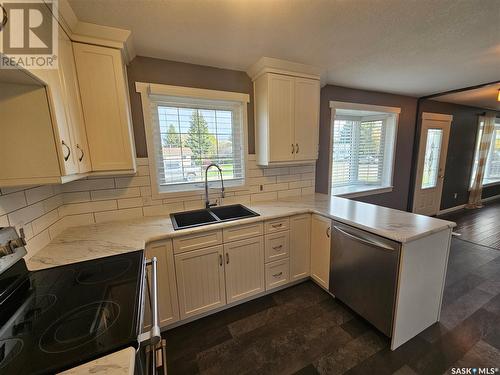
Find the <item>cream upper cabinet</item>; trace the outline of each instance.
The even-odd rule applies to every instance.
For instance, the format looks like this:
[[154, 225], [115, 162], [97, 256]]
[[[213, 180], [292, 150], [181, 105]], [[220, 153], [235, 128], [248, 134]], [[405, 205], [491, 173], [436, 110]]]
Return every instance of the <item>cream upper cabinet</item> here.
[[289, 248], [290, 258], [290, 281], [301, 279], [310, 276], [310, 261], [311, 257], [310, 253], [311, 241], [311, 214], [305, 214], [303, 215], [298, 215], [290, 217], [290, 244]]
[[318, 158], [319, 102], [320, 87], [319, 80], [282, 74], [264, 73], [254, 80], [256, 135], [256, 146], [257, 164], [262, 165], [274, 165], [313, 162]]
[[63, 30], [59, 28], [59, 70], [62, 77], [62, 89], [63, 97], [66, 109], [67, 118], [70, 125], [69, 128], [72, 146], [72, 150], [77, 166], [79, 173], [85, 173], [91, 171], [91, 165], [83, 113], [81, 104], [80, 91], [76, 71], [72, 42]]
[[227, 303], [231, 303], [257, 294], [265, 290], [264, 265], [264, 244], [262, 235], [254, 238], [228, 243], [224, 245], [225, 274]]
[[123, 61], [120, 50], [111, 48], [78, 43], [73, 43], [75, 55], [76, 66], [87, 133], [87, 137], [93, 171], [135, 171], [135, 153], [132, 133], [127, 86]]
[[311, 275], [312, 279], [325, 289], [328, 289], [329, 285], [330, 253], [331, 221], [330, 219], [318, 215], [312, 214], [311, 231]]
[[295, 147], [295, 160], [316, 160], [318, 157], [319, 131], [319, 114], [320, 92], [320, 83], [316, 80], [301, 78], [295, 78], [295, 98], [294, 115]]
[[[173, 249], [171, 239], [165, 241], [155, 242], [147, 245], [145, 251], [146, 259], [157, 258], [158, 300], [158, 305], [160, 320], [159, 322], [161, 327], [174, 323], [180, 319], [178, 301]], [[145, 308], [144, 320], [145, 330], [151, 326], [150, 317], [151, 317], [149, 304], [146, 303]], [[151, 270], [148, 266], [148, 280], [151, 280]]]
[[174, 255], [180, 312], [181, 320], [222, 306], [226, 304], [223, 250], [223, 246], [219, 245]]

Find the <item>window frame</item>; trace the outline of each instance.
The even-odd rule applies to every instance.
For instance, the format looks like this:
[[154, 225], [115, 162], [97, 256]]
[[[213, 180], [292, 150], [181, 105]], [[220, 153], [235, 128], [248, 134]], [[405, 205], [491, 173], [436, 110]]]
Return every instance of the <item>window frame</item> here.
[[[328, 178], [328, 191], [330, 195], [353, 198], [358, 197], [389, 192], [393, 191], [393, 186], [394, 170], [399, 119], [399, 115], [401, 111], [401, 107], [393, 107], [355, 103], [335, 101], [330, 101], [329, 105], [331, 110], [330, 123], [329, 159]], [[383, 171], [382, 175], [387, 174], [381, 178], [387, 182], [386, 184], [369, 186], [364, 184], [363, 188], [355, 188], [353, 184], [350, 192], [347, 187], [345, 193], [334, 194], [332, 187], [333, 144], [333, 137], [334, 123], [336, 116], [336, 111], [341, 109], [344, 110], [351, 110], [375, 112], [383, 112], [384, 114], [365, 116], [365, 118], [374, 121], [383, 117], [387, 121], [389, 116], [393, 116], [392, 145], [390, 159], [383, 160], [389, 164], [390, 171]], [[388, 140], [386, 140], [385, 146], [387, 150]], [[386, 135], [387, 137], [387, 129], [385, 129]], [[383, 151], [387, 155], [386, 150]]]
[[[238, 103], [241, 109], [241, 138], [243, 170], [244, 175], [242, 179], [242, 183], [235, 186], [228, 186], [224, 189], [228, 192], [248, 189], [248, 115], [247, 106], [250, 101], [250, 95], [243, 93], [186, 87], [140, 82], [135, 82], [136, 90], [141, 96], [141, 100], [147, 147], [148, 153], [148, 159], [152, 197], [156, 199], [190, 196], [202, 193], [204, 190], [203, 182], [194, 182], [191, 184], [185, 184], [185, 189], [177, 191], [161, 191], [156, 167], [157, 163], [157, 153], [155, 148], [154, 131], [153, 127], [155, 124], [150, 109], [152, 104], [158, 106], [161, 101], [154, 100], [150, 96], [158, 96], [181, 97], [188, 99], [199, 99], [204, 100], [232, 102]], [[220, 185], [219, 180], [209, 182], [209, 187], [214, 184], [214, 188]]]

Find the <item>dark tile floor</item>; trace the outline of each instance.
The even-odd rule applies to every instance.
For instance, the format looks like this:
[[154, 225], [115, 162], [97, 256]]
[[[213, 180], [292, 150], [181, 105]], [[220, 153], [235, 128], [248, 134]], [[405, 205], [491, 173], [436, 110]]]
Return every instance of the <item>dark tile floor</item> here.
[[168, 375], [183, 374], [367, 374], [439, 374], [450, 373], [450, 367], [500, 367], [500, 251], [454, 238], [450, 254], [441, 321], [428, 329], [395, 351], [389, 350], [389, 340], [344, 305], [332, 298], [316, 285], [309, 281], [199, 320], [166, 332], [168, 367]]

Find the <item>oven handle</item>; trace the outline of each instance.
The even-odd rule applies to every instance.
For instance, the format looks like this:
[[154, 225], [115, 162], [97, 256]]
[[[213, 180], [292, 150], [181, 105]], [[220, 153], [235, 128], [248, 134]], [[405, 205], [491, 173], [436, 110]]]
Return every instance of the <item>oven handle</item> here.
[[150, 345], [156, 345], [161, 339], [161, 333], [159, 325], [158, 295], [157, 267], [157, 258], [153, 256], [153, 258], [145, 261], [145, 267], [151, 264], [152, 276], [152, 288], [151, 292], [152, 300], [151, 304], [152, 322], [152, 326], [149, 332], [145, 332], [140, 334], [138, 338], [139, 343], [143, 343], [147, 341]]

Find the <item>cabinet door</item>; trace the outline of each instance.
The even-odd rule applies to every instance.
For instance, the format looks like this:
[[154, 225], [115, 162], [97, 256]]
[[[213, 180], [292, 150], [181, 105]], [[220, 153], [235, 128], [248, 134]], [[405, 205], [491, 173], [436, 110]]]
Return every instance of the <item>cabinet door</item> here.
[[221, 245], [187, 252], [175, 255], [175, 264], [180, 313], [181, 319], [183, 319], [226, 305], [223, 254], [223, 247]]
[[[160, 326], [166, 326], [179, 320], [179, 311], [175, 270], [173, 250], [171, 240], [166, 241], [151, 243], [146, 248], [145, 255], [148, 260], [156, 256], [157, 260], [158, 272], [157, 276], [158, 280], [158, 303], [160, 319]], [[146, 308], [144, 316], [144, 323], [145, 329], [149, 329], [151, 322], [150, 305], [146, 303]], [[150, 267], [148, 267], [148, 271], [149, 275], [148, 279], [151, 280]]]
[[86, 132], [77, 77], [73, 51], [72, 42], [60, 26], [59, 31], [59, 70], [62, 75], [63, 89], [65, 104], [69, 126], [70, 134], [72, 141], [72, 152], [74, 153], [78, 168], [79, 173], [89, 172], [91, 169], [90, 157], [88, 148]]
[[269, 74], [269, 80], [268, 84], [269, 88], [269, 105], [268, 109], [269, 113], [269, 153], [271, 162], [286, 161], [293, 160], [294, 134], [293, 130], [294, 112], [294, 78], [288, 76], [273, 74]]
[[311, 275], [312, 279], [325, 289], [328, 289], [329, 285], [330, 252], [331, 220], [318, 215], [312, 215], [311, 232]]
[[290, 218], [290, 279], [291, 281], [304, 278], [310, 275], [310, 262], [311, 256], [310, 252], [311, 240], [311, 215], [307, 214], [305, 215], [298, 215]]
[[78, 43], [73, 43], [77, 73], [80, 89], [92, 166], [93, 171], [135, 170], [135, 151], [134, 151], [128, 100], [128, 95], [121, 52], [115, 49]]
[[318, 158], [319, 128], [319, 109], [320, 87], [319, 81], [311, 79], [299, 78], [295, 78], [295, 111], [294, 116], [295, 160], [301, 161], [308, 160], [315, 160]]
[[[34, 69], [29, 71], [46, 83], [46, 87], [50, 110], [57, 147], [57, 152], [59, 157], [61, 170], [61, 175], [69, 175], [78, 173], [78, 166], [77, 157], [75, 153], [71, 138], [69, 114], [67, 112], [64, 89], [64, 78], [62, 74], [62, 69]], [[52, 17], [51, 11], [47, 8], [40, 9], [45, 12], [44, 17]], [[43, 23], [41, 27], [49, 27], [50, 23]], [[64, 32], [60, 29], [58, 35]]]
[[264, 291], [265, 286], [264, 277], [264, 247], [263, 236], [252, 238], [239, 241], [224, 245], [225, 259], [226, 293], [228, 303], [234, 302], [251, 296]]

